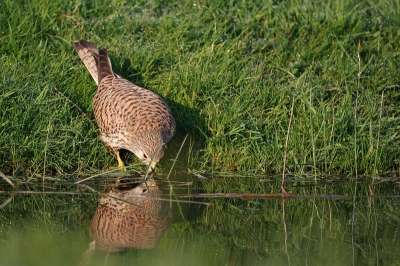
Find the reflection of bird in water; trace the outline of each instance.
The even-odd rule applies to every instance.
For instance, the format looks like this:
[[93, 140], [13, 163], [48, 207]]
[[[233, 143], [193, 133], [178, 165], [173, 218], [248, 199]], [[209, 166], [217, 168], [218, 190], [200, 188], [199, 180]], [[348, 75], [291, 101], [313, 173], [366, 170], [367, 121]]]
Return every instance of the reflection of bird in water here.
[[171, 221], [171, 210], [168, 204], [160, 200], [161, 192], [153, 179], [148, 180], [131, 189], [114, 187], [107, 189], [106, 194], [99, 199], [99, 205], [91, 221], [90, 228], [90, 236], [95, 240], [89, 245], [89, 249], [84, 254], [84, 261], [86, 256], [92, 256], [95, 248], [109, 253], [116, 252], [129, 248], [147, 249], [152, 248], [158, 243], [159, 238], [163, 236]]
[[104, 142], [108, 149], [116, 155], [120, 167], [125, 166], [120, 156], [120, 150], [127, 150], [133, 153], [146, 164], [150, 165], [150, 171], [154, 171], [156, 165], [162, 157], [164, 153], [164, 149], [163, 144], [167, 143], [174, 135], [176, 127], [174, 119], [168, 106], [160, 96], [153, 92], [135, 85], [127, 80], [114, 73], [106, 49], [98, 49], [93, 43], [84, 40], [74, 41], [74, 46], [80, 57], [98, 86], [97, 92], [93, 100], [93, 111], [100, 130], [100, 139]]

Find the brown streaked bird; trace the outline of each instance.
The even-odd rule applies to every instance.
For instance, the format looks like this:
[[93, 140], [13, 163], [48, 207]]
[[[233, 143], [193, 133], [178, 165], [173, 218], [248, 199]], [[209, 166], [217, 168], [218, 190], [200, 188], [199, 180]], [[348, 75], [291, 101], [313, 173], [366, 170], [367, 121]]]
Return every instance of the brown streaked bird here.
[[161, 192], [153, 179], [149, 179], [132, 189], [126, 189], [115, 187], [107, 189], [106, 194], [99, 199], [99, 205], [91, 221], [90, 228], [90, 236], [95, 240], [95, 248], [107, 252], [117, 252], [129, 247], [130, 248], [148, 249], [152, 248], [157, 244], [159, 239], [163, 236], [171, 221], [172, 215], [169, 204], [160, 200]]
[[106, 252], [105, 261], [106, 263], [109, 254], [113, 252], [118, 252], [128, 248], [149, 249], [154, 247], [166, 231], [172, 219], [172, 211], [167, 201], [161, 201], [161, 192], [153, 179], [151, 178], [146, 181], [133, 188], [112, 187], [107, 189], [105, 193], [98, 201], [99, 204], [91, 221], [89, 232], [94, 241], [89, 244], [89, 248], [82, 254], [82, 261], [77, 265], [82, 266], [92, 265], [92, 260], [95, 250], [100, 250]]
[[94, 113], [100, 132], [100, 138], [105, 144], [110, 152], [114, 153], [118, 161], [118, 166], [123, 168], [124, 164], [120, 156], [120, 150], [124, 149], [133, 153], [143, 162], [150, 166], [150, 172], [154, 171], [157, 164], [164, 154], [164, 145], [175, 135], [176, 125], [170, 109], [163, 99], [155, 93], [135, 85], [117, 74], [113, 72], [110, 60], [106, 49], [99, 49], [91, 42], [84, 40], [74, 41], [74, 46], [83, 62], [98, 86], [97, 92], [93, 100], [93, 107]]

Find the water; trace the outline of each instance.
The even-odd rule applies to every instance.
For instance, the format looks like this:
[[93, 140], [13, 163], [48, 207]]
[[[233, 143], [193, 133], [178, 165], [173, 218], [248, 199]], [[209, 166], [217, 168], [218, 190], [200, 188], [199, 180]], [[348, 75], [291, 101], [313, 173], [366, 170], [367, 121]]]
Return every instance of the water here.
[[[279, 181], [274, 177], [237, 177], [233, 176], [200, 178], [186, 174], [173, 176], [168, 181], [164, 175], [155, 176], [156, 186], [144, 186], [135, 178], [129, 178], [122, 182], [123, 189], [115, 188], [111, 198], [103, 193], [114, 184], [115, 179], [97, 178], [85, 181], [83, 185], [61, 182], [46, 182], [46, 186], [30, 184], [20, 184], [17, 189], [25, 194], [7, 194], [8, 185], [2, 184], [1, 204], [11, 199], [0, 211], [1, 222], [0, 233], [0, 265], [311, 265], [400, 265], [399, 206], [399, 187], [394, 179], [379, 183], [368, 179], [323, 182], [296, 178], [289, 179], [284, 188], [291, 194], [282, 197]], [[124, 193], [123, 201], [117, 200], [119, 192]], [[106, 244], [106, 239], [114, 239], [114, 244]], [[97, 242], [96, 250], [93, 245], [93, 237]], [[108, 205], [113, 211], [103, 211]], [[131, 187], [136, 191], [127, 194]], [[98, 219], [100, 212], [105, 220]], [[98, 206], [99, 196], [102, 200]]]

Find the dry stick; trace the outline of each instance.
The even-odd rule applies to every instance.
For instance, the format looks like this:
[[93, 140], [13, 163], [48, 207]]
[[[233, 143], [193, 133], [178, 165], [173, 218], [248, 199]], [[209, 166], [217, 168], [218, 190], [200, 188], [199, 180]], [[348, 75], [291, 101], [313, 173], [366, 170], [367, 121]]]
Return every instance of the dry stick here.
[[6, 175], [1, 172], [0, 173], [0, 177], [4, 178], [2, 179], [4, 180], [9, 184], [14, 187], [14, 184], [13, 183]]
[[[188, 136], [188, 134], [187, 133], [174, 160], [169, 172], [167, 176], [167, 181], [169, 185], [170, 191], [170, 195], [169, 193], [170, 199], [170, 206], [172, 209], [172, 202], [173, 200], [171, 198], [173, 194], [174, 196], [173, 188], [171, 184], [171, 182], [169, 178], [176, 162], [180, 154], [184, 144]], [[184, 217], [183, 212], [178, 200], [178, 203], [179, 211], [183, 219], [185, 220]], [[176, 196], [175, 197], [177, 200]]]
[[182, 142], [182, 143], [174, 160], [169, 172], [167, 176], [167, 180], [169, 181], [169, 178], [171, 174], [173, 168], [176, 162], [178, 157], [180, 154], [184, 144], [185, 143], [188, 136], [188, 135], [187, 133], [183, 141]]
[[15, 195], [11, 195], [10, 197], [1, 204], [0, 205], [0, 209], [1, 209], [7, 206], [12, 200], [14, 196]]
[[289, 123], [286, 138], [284, 152], [283, 165], [283, 169], [281, 187], [282, 193], [285, 193], [284, 185], [286, 168], [286, 164], [287, 154], [288, 144], [290, 132], [290, 128], [292, 123], [293, 114], [294, 110], [295, 98], [293, 94], [293, 96], [291, 110]]

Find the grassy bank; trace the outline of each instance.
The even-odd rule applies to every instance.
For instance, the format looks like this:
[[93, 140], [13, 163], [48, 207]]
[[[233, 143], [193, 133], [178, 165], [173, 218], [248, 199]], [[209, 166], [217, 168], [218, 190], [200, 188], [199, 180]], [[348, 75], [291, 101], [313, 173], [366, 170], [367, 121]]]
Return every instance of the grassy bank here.
[[115, 70], [128, 80], [157, 92], [168, 102], [177, 121], [178, 133], [169, 145], [160, 170], [167, 170], [186, 133], [190, 136], [180, 156], [177, 169], [195, 168], [211, 172], [280, 173], [285, 160], [287, 172], [296, 173], [311, 172], [332, 174], [336, 172], [378, 174], [397, 171], [400, 153], [398, 132], [399, 126], [399, 49], [400, 1], [327, 1], [323, 5], [307, 1], [204, 1], [139, 1], [132, 3], [121, 1], [20, 1], [2, 0], [0, 4], [0, 170], [14, 175], [27, 174], [97, 172], [117, 163], [100, 141], [91, 106], [96, 86], [71, 45], [75, 39], [88, 39], [108, 50]]

